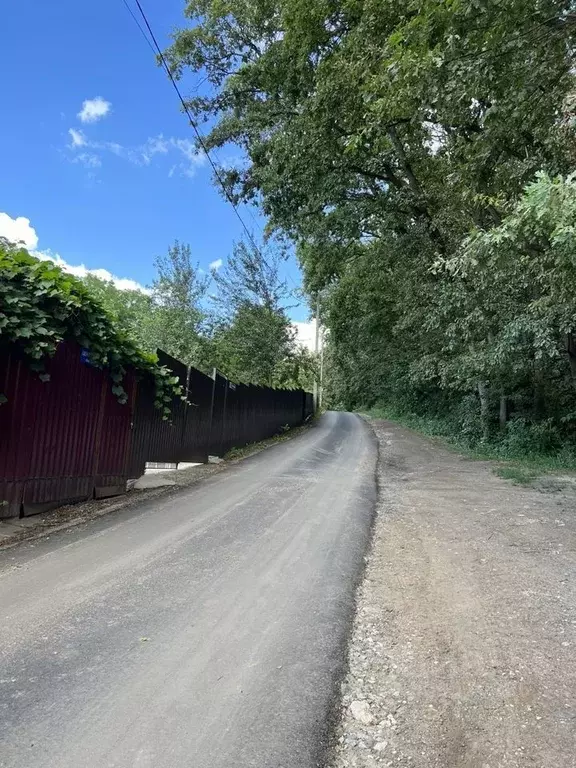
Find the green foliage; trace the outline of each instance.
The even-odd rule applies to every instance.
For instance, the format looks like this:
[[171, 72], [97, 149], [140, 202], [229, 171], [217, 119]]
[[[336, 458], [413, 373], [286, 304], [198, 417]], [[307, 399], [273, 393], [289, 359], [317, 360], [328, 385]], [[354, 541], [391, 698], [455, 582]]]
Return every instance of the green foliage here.
[[314, 356], [296, 344], [293, 329], [287, 314], [286, 302], [291, 298], [291, 293], [280, 276], [281, 253], [271, 248], [258, 249], [241, 241], [235, 247], [223, 271], [215, 275], [216, 289], [215, 302], [217, 315], [212, 348], [217, 367], [234, 381], [283, 388], [311, 388], [316, 368]]
[[153, 317], [153, 330], [155, 338], [159, 341], [158, 346], [187, 365], [201, 366], [204, 353], [202, 336], [205, 313], [201, 303], [208, 289], [209, 277], [200, 274], [198, 265], [193, 266], [190, 246], [176, 242], [168, 250], [167, 254], [156, 259], [155, 263], [157, 275], [152, 287]]
[[499, 451], [527, 451], [530, 446], [551, 455], [576, 441], [574, 389], [576, 378], [575, 224], [574, 169], [576, 150], [573, 52], [576, 17], [571, 0], [510, 0], [506, 2], [362, 0], [353, 3], [287, 0], [257, 4], [252, 0], [189, 0], [185, 9], [190, 26], [176, 33], [167, 55], [177, 77], [190, 68], [204, 73], [209, 83], [206, 95], [196, 95], [188, 102], [196, 117], [211, 124], [207, 143], [214, 148], [234, 143], [246, 151], [246, 162], [227, 172], [228, 187], [239, 202], [261, 201], [270, 228], [295, 241], [309, 293], [323, 292], [323, 317], [330, 331], [326, 360], [328, 401], [348, 408], [384, 402], [455, 434], [471, 446], [495, 445]]
[[112, 319], [116, 327], [132, 339], [139, 348], [150, 353], [155, 353], [158, 346], [157, 341], [158, 337], [155, 320], [155, 306], [150, 294], [137, 290], [120, 290], [113, 282], [103, 280], [92, 274], [87, 274], [82, 280], [91, 296], [101, 304]]
[[390, 420], [437, 440], [447, 447], [479, 460], [493, 460], [507, 462], [509, 466], [519, 467], [535, 474], [563, 470], [576, 471], [576, 444], [563, 443], [561, 449], [548, 453], [546, 442], [542, 444], [537, 442], [538, 434], [533, 432], [530, 438], [519, 443], [512, 434], [511, 439], [506, 439], [506, 435], [496, 436], [489, 441], [482, 440], [481, 436], [473, 437], [468, 436], [459, 431], [459, 420], [449, 412], [444, 414], [425, 412], [421, 414], [388, 404], [378, 404], [372, 407], [359, 410], [372, 418]]
[[253, 244], [242, 241], [235, 244], [225, 266], [214, 274], [217, 291], [214, 299], [219, 315], [229, 319], [239, 308], [247, 306], [258, 306], [276, 314], [285, 311], [286, 302], [292, 297], [286, 283], [280, 276], [281, 253], [271, 248], [256, 248]]
[[[314, 357], [296, 344], [286, 305], [291, 295], [279, 274], [281, 254], [271, 248], [257, 249], [242, 242], [236, 245], [223, 272], [213, 274], [213, 282], [193, 265], [190, 246], [176, 243], [169, 249], [167, 255], [156, 260], [157, 276], [149, 293], [118, 289], [114, 284], [90, 275], [83, 279], [88, 291], [103, 305], [115, 324], [142, 349], [152, 352], [160, 348], [175, 357], [208, 373], [215, 366], [234, 381], [268, 386], [311, 389], [316, 367]], [[207, 298], [209, 285], [211, 297]]]
[[276, 369], [290, 351], [291, 338], [288, 319], [283, 315], [263, 306], [246, 304], [237, 308], [230, 324], [222, 329], [216, 337], [217, 367], [231, 379], [243, 383], [257, 383], [269, 386], [273, 386]]
[[133, 340], [140, 349], [154, 354], [159, 348], [176, 358], [207, 372], [211, 371], [214, 355], [210, 333], [210, 321], [208, 309], [203, 304], [210, 278], [200, 273], [198, 266], [193, 266], [190, 246], [176, 242], [168, 250], [167, 254], [156, 259], [156, 278], [148, 292], [118, 289], [111, 281], [104, 281], [91, 274], [82, 279], [92, 296], [100, 302], [112, 319], [116, 327]]
[[180, 392], [177, 381], [165, 368], [158, 366], [156, 357], [141, 351], [125, 333], [117, 329], [106, 311], [81, 281], [65, 273], [51, 261], [38, 260], [23, 249], [0, 243], [0, 344], [16, 344], [33, 370], [37, 371], [42, 381], [49, 379], [44, 366], [45, 358], [53, 355], [60, 341], [71, 340], [89, 350], [91, 365], [108, 368], [113, 385], [112, 390], [122, 404], [128, 400], [122, 382], [127, 369], [131, 368], [138, 374], [153, 376], [156, 384], [156, 402], [167, 417], [173, 395]]

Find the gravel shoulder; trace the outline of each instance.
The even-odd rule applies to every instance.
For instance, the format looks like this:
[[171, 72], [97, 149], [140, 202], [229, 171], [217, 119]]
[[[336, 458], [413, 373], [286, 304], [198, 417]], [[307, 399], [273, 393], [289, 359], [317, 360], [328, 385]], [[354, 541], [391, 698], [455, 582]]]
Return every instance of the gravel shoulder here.
[[364, 580], [357, 594], [357, 610], [349, 651], [349, 671], [342, 685], [342, 712], [331, 763], [332, 768], [403, 766], [414, 768], [571, 768], [576, 766], [576, 500], [573, 483], [545, 484], [538, 488], [518, 487], [494, 475], [491, 463], [472, 461], [447, 451], [433, 442], [387, 421], [372, 421], [380, 446], [378, 512]]

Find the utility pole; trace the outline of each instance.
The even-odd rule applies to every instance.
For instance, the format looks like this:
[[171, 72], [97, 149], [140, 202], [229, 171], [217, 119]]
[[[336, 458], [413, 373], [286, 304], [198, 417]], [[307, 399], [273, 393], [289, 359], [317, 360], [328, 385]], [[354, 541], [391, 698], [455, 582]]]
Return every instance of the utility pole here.
[[[319, 295], [317, 292], [316, 298], [315, 321], [315, 353], [316, 361], [318, 360], [319, 344], [320, 318], [320, 302]], [[320, 387], [319, 386], [318, 375], [316, 375], [314, 379], [313, 395], [314, 405], [314, 412], [316, 413], [321, 404], [319, 394]], [[321, 372], [320, 374], [320, 380], [321, 378]], [[320, 385], [321, 387], [321, 380]]]
[[320, 370], [319, 393], [319, 407], [321, 410], [323, 403], [323, 385], [324, 363], [324, 332], [322, 329], [320, 340]]

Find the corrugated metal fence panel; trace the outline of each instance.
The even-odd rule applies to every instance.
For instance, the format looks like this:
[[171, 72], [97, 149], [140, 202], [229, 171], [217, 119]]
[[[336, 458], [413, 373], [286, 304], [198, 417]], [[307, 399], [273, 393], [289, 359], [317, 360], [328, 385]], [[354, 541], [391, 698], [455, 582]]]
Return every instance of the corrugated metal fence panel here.
[[132, 436], [128, 466], [128, 477], [137, 478], [144, 474], [147, 458], [150, 452], [150, 445], [157, 416], [154, 405], [154, 383], [152, 379], [140, 379], [137, 383], [133, 417]]
[[220, 451], [219, 455], [225, 455], [232, 447], [241, 447], [246, 444], [242, 430], [242, 418], [243, 396], [244, 387], [241, 385], [236, 385], [229, 381], [226, 381], [225, 404], [223, 417], [222, 434], [220, 444]]
[[50, 376], [49, 382], [43, 382], [22, 362], [15, 407], [19, 410], [18, 421], [20, 429], [18, 440], [19, 472], [26, 480], [22, 502], [24, 515], [31, 514], [60, 503], [88, 498], [92, 495], [94, 472], [93, 458], [96, 445], [101, 394], [104, 383], [104, 373], [80, 361], [81, 350], [77, 345], [66, 343], [59, 346], [54, 357], [46, 362], [46, 371]]
[[17, 449], [17, 412], [15, 406], [15, 395], [17, 391], [20, 372], [20, 361], [6, 350], [0, 350], [0, 390], [7, 398], [7, 403], [0, 406], [0, 519], [19, 515], [23, 493], [24, 479], [19, 477], [17, 470], [18, 460]]
[[212, 415], [212, 401], [214, 385], [214, 380], [192, 367], [189, 372], [187, 397], [189, 405], [186, 409], [186, 417], [181, 448], [178, 460], [185, 462], [207, 462], [210, 450], [210, 439]]
[[127, 402], [122, 405], [112, 391], [110, 380], [105, 381], [101, 401], [100, 427], [95, 460], [94, 496], [100, 498], [123, 493], [126, 489], [126, 483], [128, 476], [128, 466], [132, 433], [133, 412], [136, 390], [136, 380], [134, 374], [130, 372], [125, 375], [122, 385], [127, 394]]
[[210, 434], [209, 455], [222, 456], [223, 454], [222, 448], [224, 444], [225, 412], [227, 393], [227, 389], [228, 380], [216, 371], [214, 381], [211, 430]]
[[[54, 357], [46, 361], [46, 371], [50, 376], [50, 381], [42, 382], [36, 374], [30, 371], [26, 363], [12, 356], [7, 365], [7, 391], [8, 401], [2, 408], [2, 439], [0, 443], [1, 498], [9, 501], [11, 515], [17, 514], [22, 503], [23, 514], [31, 514], [58, 503], [83, 499], [92, 496], [97, 465], [99, 431], [101, 427], [101, 409], [106, 395], [112, 397], [110, 380], [106, 372], [92, 367], [81, 359], [81, 349], [73, 343], [63, 343], [58, 348]], [[125, 458], [123, 463], [114, 463], [114, 476], [124, 476]], [[123, 441], [129, 440], [129, 416], [128, 427], [124, 424]], [[117, 440], [122, 428], [117, 424]]]
[[270, 388], [232, 384], [221, 377], [223, 381], [217, 380], [218, 390], [224, 392], [217, 400], [217, 404], [222, 403], [221, 415], [222, 425], [218, 419], [219, 408], [215, 413], [212, 451], [222, 455], [234, 447], [241, 447], [247, 444], [265, 439], [279, 433], [286, 427], [294, 427], [302, 422], [304, 414], [304, 393], [300, 390], [277, 390]]
[[304, 391], [304, 419], [306, 419], [313, 415], [314, 415], [314, 399], [313, 394]]
[[206, 461], [208, 454], [222, 455], [232, 448], [261, 440], [278, 433], [285, 425], [295, 426], [311, 413], [311, 396], [303, 392], [233, 384], [218, 372], [213, 379], [161, 352], [159, 358], [179, 379], [188, 394], [189, 406], [178, 397], [173, 400], [171, 421], [164, 421], [154, 405], [154, 384], [150, 379], [137, 382], [131, 374], [127, 374], [124, 386], [128, 393], [128, 404], [120, 405], [111, 390], [111, 382], [107, 373], [91, 366], [77, 345], [65, 342], [46, 366], [51, 381], [44, 383], [12, 352], [0, 350], [0, 389], [8, 398], [8, 403], [0, 407], [0, 518], [17, 515], [22, 507], [25, 514], [66, 501], [123, 492], [127, 477], [138, 477], [144, 472], [145, 462]]
[[[128, 465], [130, 477], [138, 477], [143, 474], [146, 462], [161, 462], [176, 463], [181, 460], [180, 455], [186, 420], [186, 406], [180, 397], [174, 398], [171, 407], [171, 419], [163, 420], [161, 411], [154, 406], [155, 394], [154, 382], [150, 379], [145, 379], [138, 382], [134, 409], [132, 441]], [[184, 364], [158, 349], [159, 363], [169, 368], [173, 375], [177, 376], [184, 392], [186, 391], [188, 372]]]

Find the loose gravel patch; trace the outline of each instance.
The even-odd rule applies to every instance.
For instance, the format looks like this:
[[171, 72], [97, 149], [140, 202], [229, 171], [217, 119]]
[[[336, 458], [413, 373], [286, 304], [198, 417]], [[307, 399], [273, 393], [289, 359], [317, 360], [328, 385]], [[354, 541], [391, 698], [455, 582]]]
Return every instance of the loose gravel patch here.
[[380, 499], [372, 546], [364, 579], [357, 596], [357, 611], [349, 652], [349, 671], [343, 683], [341, 721], [336, 733], [331, 768], [394, 766], [421, 768], [576, 768], [576, 495], [572, 484], [562, 484], [555, 493], [515, 486], [493, 474], [491, 463], [471, 461], [442, 449], [433, 442], [387, 422], [375, 421], [373, 425], [380, 444]]

